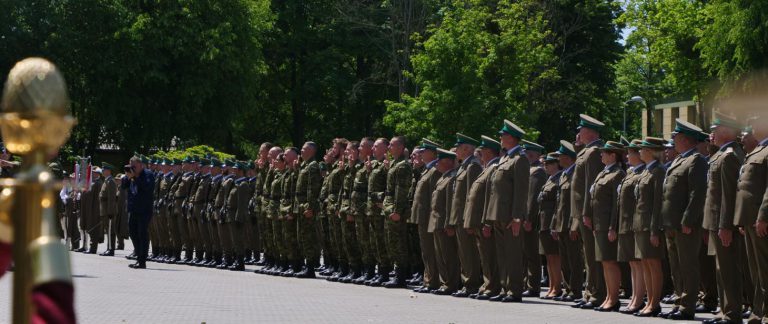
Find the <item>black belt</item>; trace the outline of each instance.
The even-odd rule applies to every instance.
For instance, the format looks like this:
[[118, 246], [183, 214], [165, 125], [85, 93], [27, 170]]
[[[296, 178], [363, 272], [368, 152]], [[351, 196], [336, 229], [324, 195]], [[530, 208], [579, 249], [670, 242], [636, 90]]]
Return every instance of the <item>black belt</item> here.
[[173, 199], [177, 200], [182, 199], [186, 199], [187, 197], [188, 196], [185, 196], [181, 197], [176, 197]]

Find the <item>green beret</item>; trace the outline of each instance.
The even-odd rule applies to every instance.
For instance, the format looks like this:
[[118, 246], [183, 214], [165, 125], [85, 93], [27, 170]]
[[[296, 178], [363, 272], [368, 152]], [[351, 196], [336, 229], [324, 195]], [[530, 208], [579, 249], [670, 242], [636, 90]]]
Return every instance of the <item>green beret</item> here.
[[469, 144], [475, 146], [481, 145], [480, 144], [480, 142], [475, 139], [460, 133], [456, 133], [456, 140], [457, 138], [455, 145], [457, 146], [463, 144]]
[[579, 115], [580, 119], [578, 130], [579, 129], [583, 127], [590, 128], [598, 131], [604, 127], [605, 125], [604, 123], [592, 117], [585, 114], [581, 114]]
[[222, 162], [215, 157], [213, 157], [210, 161], [210, 166], [213, 167], [220, 167], [222, 166]]
[[144, 164], [149, 164], [150, 160], [149, 158], [143, 155], [140, 156], [140, 161]]
[[236, 163], [234, 160], [228, 159], [224, 161], [223, 166], [224, 167], [235, 167]]
[[577, 156], [575, 149], [572, 143], [569, 142], [561, 139], [560, 143], [561, 145], [558, 151], [560, 154], [564, 154], [574, 158]]
[[545, 149], [542, 145], [532, 142], [525, 140], [523, 140], [523, 148], [526, 150], [535, 151], [540, 153], [544, 153]]
[[188, 156], [186, 157], [181, 161], [184, 163], [193, 163], [195, 162], [193, 157], [192, 156]]
[[451, 159], [456, 159], [456, 155], [455, 153], [448, 150], [443, 150], [445, 149], [438, 148], [437, 151], [438, 159], [450, 158]]
[[680, 133], [691, 137], [699, 141], [702, 137], [702, 129], [695, 125], [679, 118], [676, 118], [676, 126], [672, 134], [673, 136]]
[[206, 166], [211, 164], [211, 160], [206, 158], [201, 158], [200, 160], [200, 164]]
[[435, 151], [439, 148], [440, 148], [440, 145], [436, 142], [426, 138], [422, 138], [422, 143], [419, 147], [419, 148], [424, 149], [429, 149]]
[[526, 134], [521, 128], [510, 121], [505, 119], [504, 122], [502, 129], [499, 132], [499, 134], [503, 134], [505, 133], [518, 138], [522, 138]]
[[737, 130], [741, 130], [744, 126], [738, 122], [736, 118], [725, 114], [717, 110], [714, 114], [714, 119], [712, 123], [711, 130], [720, 127], [728, 127]]
[[172, 163], [174, 166], [179, 165], [183, 164], [181, 163], [183, 162], [179, 159], [173, 159]]
[[116, 170], [114, 169], [116, 168], [112, 165], [106, 162], [102, 162], [102, 166], [101, 167], [102, 169], [106, 169], [112, 171]]
[[490, 137], [483, 135], [481, 137], [481, 143], [480, 147], [483, 148], [488, 148], [497, 151], [497, 152], [501, 150], [501, 144], [496, 140]]
[[750, 135], [753, 133], [753, 127], [751, 126], [747, 126], [742, 130], [742, 134], [743, 136]]
[[651, 137], [647, 137], [638, 145], [637, 146], [641, 148], [647, 148], [651, 149], [660, 150], [664, 149], [664, 145], [666, 142], [665, 140], [661, 138]]

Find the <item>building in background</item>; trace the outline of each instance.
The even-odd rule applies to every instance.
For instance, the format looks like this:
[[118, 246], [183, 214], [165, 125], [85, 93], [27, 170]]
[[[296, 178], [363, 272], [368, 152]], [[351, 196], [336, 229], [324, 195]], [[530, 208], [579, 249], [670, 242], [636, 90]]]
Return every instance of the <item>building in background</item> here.
[[[670, 139], [675, 126], [675, 119], [680, 118], [696, 125], [707, 131], [708, 131], [712, 118], [712, 108], [698, 104], [694, 101], [691, 100], [687, 101], [681, 101], [662, 104], [654, 105], [650, 112], [642, 113], [642, 122], [643, 138], [649, 136], [660, 136], [666, 139]], [[651, 131], [649, 135], [649, 121]]]

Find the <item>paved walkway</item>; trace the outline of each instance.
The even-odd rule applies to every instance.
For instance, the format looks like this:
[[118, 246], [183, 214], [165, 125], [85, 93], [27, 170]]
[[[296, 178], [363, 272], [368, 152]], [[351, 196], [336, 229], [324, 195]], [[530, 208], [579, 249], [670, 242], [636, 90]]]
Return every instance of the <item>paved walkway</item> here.
[[[617, 313], [599, 313], [592, 311], [571, 309], [568, 304], [528, 298], [523, 304], [506, 304], [412, 293], [408, 290], [377, 288], [317, 280], [275, 277], [245, 272], [236, 272], [168, 264], [148, 263], [148, 270], [130, 270], [123, 250], [115, 258], [73, 253], [72, 257], [78, 319], [82, 323], [334, 323], [496, 323], [505, 322], [528, 323], [671, 323], [662, 319], [642, 319]], [[10, 279], [7, 275], [0, 282], [0, 324], [10, 320]]]

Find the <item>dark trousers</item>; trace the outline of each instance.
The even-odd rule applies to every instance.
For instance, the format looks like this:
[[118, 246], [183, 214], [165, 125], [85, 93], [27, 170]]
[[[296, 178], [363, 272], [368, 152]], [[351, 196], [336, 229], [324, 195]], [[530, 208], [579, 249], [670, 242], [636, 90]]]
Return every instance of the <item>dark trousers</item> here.
[[131, 214], [129, 216], [129, 234], [134, 246], [136, 256], [139, 263], [145, 263], [148, 254], [149, 246], [149, 240], [148, 227], [151, 219], [151, 215]]

